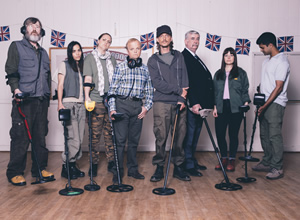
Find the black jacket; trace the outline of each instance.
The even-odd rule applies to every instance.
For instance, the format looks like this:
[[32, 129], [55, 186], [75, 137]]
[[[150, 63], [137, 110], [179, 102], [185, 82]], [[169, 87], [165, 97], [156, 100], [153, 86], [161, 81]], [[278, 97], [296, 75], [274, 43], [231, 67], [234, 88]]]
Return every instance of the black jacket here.
[[189, 102], [190, 107], [191, 107], [196, 104], [200, 104], [202, 108], [206, 108], [213, 109], [214, 105], [214, 93], [212, 76], [207, 67], [205, 66], [207, 70], [203, 67], [197, 59], [186, 49], [185, 48], [182, 52], [186, 64], [189, 80], [189, 88], [187, 97]]

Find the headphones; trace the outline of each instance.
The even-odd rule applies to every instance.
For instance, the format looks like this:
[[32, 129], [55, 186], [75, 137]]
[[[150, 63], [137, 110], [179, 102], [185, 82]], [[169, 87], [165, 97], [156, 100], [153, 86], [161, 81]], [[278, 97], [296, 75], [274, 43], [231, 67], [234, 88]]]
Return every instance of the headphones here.
[[[20, 31], [24, 36], [26, 33], [26, 23], [28, 20], [35, 21], [36, 21], [35, 23], [38, 21], [41, 25], [41, 21], [40, 23], [39, 19], [32, 17], [27, 18], [24, 22], [23, 25], [20, 29]], [[40, 32], [41, 37], [44, 37], [45, 35], [45, 30], [42, 28]]]
[[129, 68], [132, 69], [136, 67], [141, 67], [142, 65], [142, 58], [137, 58], [137, 60], [129, 58], [129, 56], [127, 56], [127, 63]]

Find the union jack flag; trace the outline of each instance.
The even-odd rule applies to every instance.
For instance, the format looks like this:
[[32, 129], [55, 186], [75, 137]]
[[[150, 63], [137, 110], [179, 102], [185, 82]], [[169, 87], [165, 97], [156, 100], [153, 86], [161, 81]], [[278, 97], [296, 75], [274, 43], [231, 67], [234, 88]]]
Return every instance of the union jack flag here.
[[141, 45], [141, 49], [144, 50], [146, 50], [152, 48], [154, 45], [154, 33], [153, 32], [143, 35], [140, 36]]
[[60, 47], [60, 48], [64, 47], [65, 42], [66, 34], [58, 31], [52, 30], [51, 35], [51, 44], [54, 46]]
[[6, 41], [10, 40], [10, 35], [9, 26], [1, 26], [0, 29], [0, 41]]
[[251, 43], [251, 41], [247, 39], [237, 39], [236, 43], [236, 47], [235, 50], [237, 54], [248, 55], [249, 55]]
[[98, 40], [96, 39], [94, 39], [94, 50], [97, 46], [97, 44]]
[[219, 51], [220, 47], [221, 39], [223, 37], [216, 35], [212, 35], [208, 33], [207, 34], [207, 35], [205, 47], [206, 47], [211, 50], [215, 51]]
[[281, 52], [292, 52], [293, 50], [293, 44], [294, 36], [286, 36], [282, 37], [278, 37], [278, 50]]

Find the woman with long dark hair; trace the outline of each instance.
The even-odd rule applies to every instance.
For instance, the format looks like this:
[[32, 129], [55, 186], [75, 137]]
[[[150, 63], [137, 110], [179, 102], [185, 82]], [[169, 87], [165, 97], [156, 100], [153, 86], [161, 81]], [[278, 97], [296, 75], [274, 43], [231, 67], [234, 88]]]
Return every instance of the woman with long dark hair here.
[[[247, 74], [244, 70], [237, 65], [237, 56], [235, 51], [232, 47], [224, 49], [221, 67], [214, 75], [215, 99], [215, 104], [213, 112], [213, 116], [215, 117], [215, 125], [217, 140], [221, 154], [223, 167], [228, 171], [235, 171], [235, 159], [238, 146], [238, 135], [243, 115], [239, 110], [239, 106], [248, 105], [250, 102], [248, 91], [249, 85]], [[229, 140], [229, 157], [227, 151], [226, 132], [228, 126]], [[219, 164], [214, 168], [217, 170], [221, 170], [221, 166]]]
[[[62, 62], [59, 68], [58, 75], [58, 89], [57, 87], [58, 95], [58, 111], [61, 109], [71, 109], [71, 121], [66, 122], [66, 126], [67, 132], [63, 134], [68, 137], [64, 138], [67, 140], [69, 149], [69, 158], [70, 164], [69, 168], [70, 174], [71, 179], [76, 179], [79, 177], [84, 177], [85, 173], [81, 171], [77, 168], [76, 161], [80, 159], [82, 155], [82, 151], [81, 146], [83, 139], [84, 135], [85, 121], [85, 110], [83, 92], [83, 54], [81, 44], [75, 41], [71, 41], [68, 46], [67, 51], [68, 60]], [[67, 178], [68, 178], [68, 172], [66, 164], [66, 159], [65, 152], [63, 152], [62, 155], [63, 162], [61, 176]]]

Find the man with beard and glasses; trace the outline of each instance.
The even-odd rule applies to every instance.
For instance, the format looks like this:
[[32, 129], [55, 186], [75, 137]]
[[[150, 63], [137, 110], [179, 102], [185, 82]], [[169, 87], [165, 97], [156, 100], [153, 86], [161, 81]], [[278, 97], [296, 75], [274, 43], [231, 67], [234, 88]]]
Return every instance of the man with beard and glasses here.
[[[54, 178], [54, 174], [45, 170], [48, 162], [48, 150], [46, 147], [45, 137], [48, 132], [48, 121], [47, 117], [49, 104], [50, 90], [50, 73], [49, 58], [47, 52], [37, 42], [46, 34], [39, 19], [33, 17], [29, 17], [24, 22], [21, 28], [21, 32], [24, 36], [23, 40], [11, 42], [8, 52], [8, 56], [5, 67], [8, 79], [7, 83], [10, 87], [13, 94], [12, 109], [11, 115], [12, 119], [12, 127], [10, 131], [11, 142], [10, 147], [10, 159], [6, 174], [9, 181], [14, 185], [20, 186], [27, 185], [24, 176], [23, 178], [26, 162], [27, 150], [29, 146], [29, 140], [23, 119], [18, 111], [17, 103], [22, 101], [15, 96], [21, 93], [30, 95], [22, 102], [22, 111], [26, 117], [32, 138], [32, 145], [36, 152], [36, 156], [41, 169], [42, 176], [47, 179]], [[32, 162], [31, 173], [34, 178], [37, 174], [37, 165], [34, 156], [32, 152]]]
[[173, 177], [177, 178], [184, 181], [191, 181], [190, 177], [184, 172], [183, 164], [185, 160], [183, 145], [186, 129], [186, 97], [189, 84], [187, 71], [183, 55], [178, 51], [173, 49], [172, 32], [170, 26], [164, 25], [157, 28], [157, 48], [159, 52], [155, 53], [149, 58], [148, 67], [155, 91], [153, 100], [154, 132], [156, 140], [156, 153], [153, 158], [152, 164], [157, 166], [156, 170], [150, 180], [152, 182], [160, 181], [164, 176], [164, 167], [166, 155], [165, 147], [170, 129], [173, 133], [174, 120], [175, 118], [177, 105], [180, 105], [180, 112], [178, 118], [175, 136], [172, 156], [172, 160], [174, 167]]

